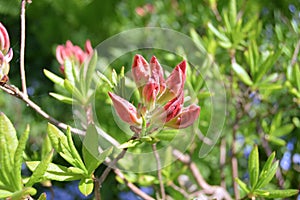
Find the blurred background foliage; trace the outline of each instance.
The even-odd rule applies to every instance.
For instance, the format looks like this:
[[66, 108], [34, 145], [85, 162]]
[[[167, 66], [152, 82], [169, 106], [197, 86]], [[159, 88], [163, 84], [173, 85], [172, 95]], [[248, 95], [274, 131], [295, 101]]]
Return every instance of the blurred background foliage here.
[[[219, 66], [221, 72], [224, 76], [225, 85], [228, 90], [228, 117], [223, 133], [227, 148], [227, 159], [223, 171], [226, 178], [231, 177], [230, 157], [232, 140], [232, 127], [235, 122], [237, 115], [241, 115], [238, 129], [235, 136], [236, 144], [236, 154], [239, 164], [239, 177], [243, 180], [248, 180], [247, 159], [254, 143], [260, 144], [261, 159], [266, 160], [267, 154], [265, 145], [267, 140], [268, 148], [277, 152], [277, 158], [281, 160], [280, 164], [285, 181], [283, 188], [299, 188], [300, 178], [300, 149], [299, 134], [300, 126], [299, 115], [300, 97], [296, 90], [299, 80], [292, 75], [295, 71], [289, 72], [291, 62], [295, 48], [299, 41], [300, 5], [300, 0], [280, 1], [241, 0], [237, 1], [237, 10], [245, 23], [249, 22], [253, 17], [257, 16], [259, 21], [249, 32], [254, 31], [253, 36], [248, 36], [241, 44], [241, 48], [237, 47], [235, 54], [236, 61], [246, 70], [252, 80], [255, 76], [251, 72], [251, 64], [247, 58], [247, 53], [254, 42], [257, 46], [258, 60], [271, 52], [280, 52], [278, 56], [270, 68], [264, 75], [264, 79], [273, 74], [272, 84], [264, 86], [250, 87], [240, 81], [238, 77], [233, 74], [231, 67], [231, 48], [227, 48], [221, 45], [218, 36], [208, 28], [208, 22], [223, 32], [231, 39], [236, 39], [225, 27], [223, 16], [230, 8], [227, 0], [168, 0], [164, 1], [114, 0], [107, 1], [89, 0], [66, 0], [62, 1], [48, 0], [39, 1], [33, 0], [31, 4], [27, 5], [26, 16], [27, 20], [26, 33], [26, 69], [29, 96], [47, 112], [59, 120], [72, 124], [72, 117], [71, 106], [66, 106], [49, 97], [48, 93], [54, 90], [54, 86], [43, 74], [42, 69], [46, 68], [51, 71], [59, 74], [59, 65], [55, 58], [55, 49], [58, 44], [62, 44], [69, 40], [80, 46], [84, 44], [86, 39], [90, 39], [94, 47], [109, 37], [122, 31], [138, 27], [153, 26], [169, 28], [191, 36], [191, 29], [195, 32], [208, 52]], [[17, 130], [21, 132], [25, 129], [25, 124], [30, 123], [32, 128], [28, 149], [32, 158], [37, 158], [41, 143], [46, 132], [46, 121], [21, 102], [0, 91], [0, 110], [6, 114], [13, 122]], [[10, 35], [11, 45], [14, 51], [14, 58], [11, 64], [10, 83], [20, 87], [19, 70], [20, 20], [20, 0], [0, 0], [0, 20], [7, 28]], [[219, 174], [220, 170], [219, 159], [220, 150], [218, 143], [209, 156], [199, 161], [196, 153], [192, 155], [199, 166], [205, 179], [211, 184], [219, 184], [222, 178]], [[179, 59], [163, 53], [164, 56], [156, 55], [161, 62], [175, 66]], [[118, 71], [123, 64], [128, 70], [132, 60], [122, 59], [111, 64]], [[109, 131], [118, 132], [112, 122], [108, 120], [105, 128]], [[205, 127], [205, 123], [210, 120], [201, 112], [200, 127]], [[225, 179], [228, 190], [233, 194], [232, 178]], [[99, 100], [104, 101], [103, 105], [108, 105], [107, 98], [99, 96]], [[197, 145], [191, 147], [190, 153], [198, 152]], [[107, 181], [111, 184], [117, 184], [112, 177]], [[297, 55], [295, 64], [299, 69], [299, 56]], [[206, 101], [200, 101], [200, 106], [204, 106]], [[275, 134], [271, 134], [280, 128], [281, 132]], [[101, 110], [106, 113], [110, 113], [110, 107], [105, 111]], [[173, 190], [167, 192], [177, 195]], [[107, 93], [104, 88], [100, 93]], [[176, 166], [177, 170], [183, 166]], [[120, 190], [125, 189], [120, 186]]]

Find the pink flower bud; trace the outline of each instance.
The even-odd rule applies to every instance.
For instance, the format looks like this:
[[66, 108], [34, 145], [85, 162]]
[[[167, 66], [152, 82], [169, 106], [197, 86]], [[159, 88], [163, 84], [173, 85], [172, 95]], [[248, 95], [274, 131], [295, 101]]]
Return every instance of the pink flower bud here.
[[85, 51], [90, 57], [93, 53], [93, 50], [90, 40], [87, 40], [85, 44]]
[[119, 117], [125, 122], [131, 125], [137, 125], [142, 123], [142, 119], [138, 116], [137, 111], [134, 105], [133, 105], [126, 100], [117, 95], [110, 92], [108, 93], [113, 102], [114, 107]]
[[137, 54], [134, 58], [134, 59], [132, 67], [132, 74], [135, 82], [138, 88], [143, 86], [148, 82], [150, 75], [150, 69], [149, 65], [145, 59], [144, 60], [143, 56]]
[[154, 79], [150, 78], [147, 84], [143, 87], [142, 94], [143, 101], [146, 106], [148, 110], [152, 110], [153, 107], [155, 103], [156, 97], [159, 91], [159, 85]]
[[180, 129], [185, 128], [193, 124], [198, 117], [200, 113], [200, 107], [196, 105], [193, 104], [188, 107], [183, 109], [177, 116], [166, 123], [166, 126], [173, 128]]
[[181, 63], [176, 66], [169, 76], [166, 81], [166, 89], [165, 91], [158, 101], [160, 102], [158, 103], [163, 103], [168, 101], [173, 98], [179, 96], [183, 91], [184, 86], [186, 77], [185, 71], [186, 69], [186, 61], [182, 61]]
[[151, 59], [150, 64], [151, 73], [154, 80], [158, 83], [159, 83], [160, 88], [159, 89], [159, 94], [163, 93], [165, 89], [166, 86], [164, 78], [163, 70], [160, 64], [154, 55]]
[[8, 33], [6, 29], [2, 24], [1, 22], [0, 25], [0, 51], [4, 52], [2, 53], [5, 54], [9, 51], [10, 43], [9, 37]]

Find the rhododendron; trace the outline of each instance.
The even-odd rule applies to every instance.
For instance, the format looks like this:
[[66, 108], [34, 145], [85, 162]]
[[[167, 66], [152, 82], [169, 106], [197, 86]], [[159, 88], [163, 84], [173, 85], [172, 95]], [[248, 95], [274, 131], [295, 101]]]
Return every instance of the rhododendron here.
[[186, 60], [177, 65], [166, 80], [164, 78], [164, 73], [160, 64], [154, 55], [151, 59], [150, 64], [140, 55], [136, 55], [133, 60], [132, 71], [133, 78], [139, 91], [141, 97], [141, 101], [139, 104], [138, 109], [132, 104], [118, 95], [112, 93], [108, 93], [111, 98], [116, 112], [121, 119], [125, 122], [137, 128], [133, 130], [137, 130], [142, 129], [143, 119], [150, 133], [164, 126], [178, 129], [185, 128], [193, 124], [200, 114], [200, 107], [194, 104], [187, 107], [188, 108], [183, 108], [184, 98], [184, 85], [186, 78]]
[[9, 67], [9, 62], [10, 62], [13, 56], [13, 52], [11, 48], [10, 47], [10, 41], [8, 33], [5, 27], [0, 22], [0, 84], [3, 84], [7, 82], [8, 81], [8, 77], [7, 75], [9, 71], [10, 65]]
[[85, 49], [83, 50], [78, 46], [73, 44], [72, 42], [68, 40], [66, 43], [66, 45], [58, 45], [56, 49], [56, 57], [61, 66], [60, 67], [61, 70], [64, 74], [64, 69], [65, 61], [68, 60], [72, 62], [77, 66], [79, 67], [92, 56], [93, 52], [93, 48], [92, 48], [90, 40], [87, 40], [85, 45]]

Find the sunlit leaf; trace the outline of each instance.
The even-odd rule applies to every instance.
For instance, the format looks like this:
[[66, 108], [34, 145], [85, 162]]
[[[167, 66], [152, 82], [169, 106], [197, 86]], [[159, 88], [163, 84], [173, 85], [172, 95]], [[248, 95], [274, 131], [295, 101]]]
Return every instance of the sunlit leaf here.
[[256, 184], [258, 180], [259, 172], [259, 159], [258, 148], [256, 144], [250, 154], [248, 163], [249, 177], [250, 175], [251, 190], [253, 191], [255, 188]]
[[87, 196], [92, 193], [94, 185], [93, 180], [89, 178], [84, 178], [86, 179], [82, 179], [80, 182], [78, 187], [79, 187], [80, 192], [86, 196]]
[[233, 71], [235, 72], [240, 79], [242, 81], [247, 85], [251, 86], [252, 84], [253, 86], [253, 83], [247, 72], [238, 64], [237, 63], [233, 63], [232, 66]]

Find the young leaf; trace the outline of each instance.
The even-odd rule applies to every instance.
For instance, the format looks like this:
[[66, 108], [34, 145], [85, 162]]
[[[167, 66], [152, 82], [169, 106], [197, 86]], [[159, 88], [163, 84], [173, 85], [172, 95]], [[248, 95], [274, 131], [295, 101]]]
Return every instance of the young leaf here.
[[75, 167], [81, 168], [82, 170], [86, 171], [86, 168], [76, 148], [73, 142], [71, 132], [70, 127], [67, 127], [67, 132], [66, 130], [67, 138], [68, 146], [70, 150], [70, 152], [74, 160], [76, 161], [77, 165]]
[[62, 152], [61, 147], [60, 149], [60, 144], [58, 143], [64, 143], [67, 147], [67, 139], [65, 135], [55, 126], [49, 123], [48, 122], [48, 127], [47, 129], [48, 135], [53, 147], [54, 147], [54, 148], [58, 153]]
[[64, 81], [64, 85], [67, 91], [74, 96], [75, 99], [81, 102], [84, 102], [84, 98], [81, 93], [69, 80], [65, 79]]
[[118, 147], [118, 148], [122, 149], [135, 147], [136, 146], [142, 143], [141, 142], [140, 140], [129, 140], [129, 141], [122, 144]]
[[30, 178], [26, 184], [25, 185], [26, 187], [30, 187], [34, 184], [42, 180], [43, 176], [45, 173], [47, 169], [50, 162], [51, 162], [54, 150], [51, 150], [48, 155], [43, 159], [41, 161], [33, 172]]
[[60, 94], [50, 92], [49, 95], [60, 101], [64, 103], [71, 104], [73, 104], [75, 101], [77, 104], [77, 101], [72, 98], [64, 96]]
[[88, 69], [86, 71], [86, 81], [85, 79], [87, 88], [88, 90], [90, 86], [93, 78], [94, 73], [96, 68], [98, 56], [97, 55], [97, 51], [94, 51], [93, 55], [90, 61], [89, 62]]
[[274, 176], [277, 170], [279, 161], [276, 161], [265, 174], [263, 178], [261, 180], [260, 178], [259, 184], [257, 184], [256, 188], [262, 188], [270, 182]]
[[107, 149], [101, 153], [99, 152], [98, 135], [98, 134], [94, 126], [95, 125], [89, 125], [87, 129], [85, 137], [83, 141], [82, 152], [85, 164], [87, 166], [88, 174], [91, 175], [98, 166], [112, 153], [113, 147], [111, 147]]
[[256, 185], [256, 188], [260, 188], [262, 183], [263, 183], [268, 174], [271, 167], [273, 163], [273, 161], [275, 157], [275, 152], [273, 152], [269, 157], [263, 167], [261, 172], [259, 176], [259, 179]]
[[250, 191], [246, 184], [247, 183], [245, 183], [241, 180], [238, 178], [235, 179], [235, 180], [239, 185], [242, 190], [246, 193], [248, 193], [246, 194], [250, 193]]
[[99, 78], [110, 86], [110, 88], [114, 88], [114, 86], [113, 85], [107, 77], [99, 71], [97, 71], [97, 74]]
[[11, 191], [3, 189], [0, 189], [0, 197], [1, 199], [9, 197], [13, 194]]
[[36, 189], [31, 187], [27, 187], [25, 188], [24, 188], [20, 191], [18, 191], [12, 194], [11, 198], [9, 199], [13, 200], [17, 200], [24, 199], [26, 196], [31, 195], [35, 195], [37, 191], [36, 190]]
[[90, 178], [83, 178], [85, 179], [81, 179], [81, 180], [78, 187], [79, 187], [80, 192], [86, 196], [87, 196], [92, 193], [94, 185], [93, 180]]
[[70, 83], [76, 84], [75, 83], [75, 79], [77, 78], [73, 76], [75, 75], [75, 76], [77, 75], [73, 73], [73, 66], [72, 62], [69, 59], [65, 60], [64, 67], [64, 72], [66, 77], [65, 81], [66, 79], [70, 81]]
[[46, 193], [42, 193], [37, 200], [47, 200]]
[[[12, 166], [15, 152], [18, 145], [18, 141], [15, 128], [14, 127], [10, 120], [8, 119], [4, 113], [0, 112], [0, 135], [2, 135], [3, 136], [8, 149], [9, 158], [8, 156], [8, 158], [11, 165]], [[3, 144], [4, 143], [0, 144], [3, 145]]]
[[233, 71], [235, 72], [242, 82], [243, 81], [246, 85], [250, 86], [254, 84], [253, 83], [247, 72], [238, 64], [237, 63], [233, 63], [232, 66]]
[[46, 77], [47, 77], [53, 82], [63, 88], [64, 88], [64, 79], [49, 71], [45, 69], [43, 71]]
[[220, 32], [209, 22], [208, 24], [208, 28], [214, 33], [216, 37], [220, 39], [221, 41], [230, 43], [230, 41], [228, 37], [224, 34]]
[[48, 135], [49, 134], [47, 134], [44, 139], [41, 152], [41, 159], [42, 159], [47, 156], [47, 154], [51, 151], [52, 147], [50, 139]]
[[249, 175], [250, 177], [251, 189], [252, 191], [257, 187], [255, 187], [258, 180], [259, 172], [259, 159], [258, 148], [256, 144], [250, 154], [248, 164]]
[[286, 135], [290, 133], [291, 133], [294, 128], [294, 126], [291, 122], [290, 124], [287, 124], [282, 126], [278, 128], [269, 134], [273, 135], [271, 136], [281, 137]]
[[[85, 175], [85, 172], [82, 170], [78, 168], [71, 167], [67, 167], [55, 164], [54, 163], [50, 163], [48, 166], [46, 171], [44, 175], [44, 180], [48, 180], [65, 181], [79, 180], [80, 179]], [[40, 163], [40, 161], [30, 161], [26, 162], [26, 164], [31, 171], [35, 171], [35, 170]]]
[[28, 124], [27, 127], [23, 134], [21, 136], [15, 153], [14, 158], [14, 168], [13, 166], [15, 178], [14, 182], [16, 185], [16, 190], [21, 190], [23, 185], [22, 180], [21, 174], [21, 170], [23, 159], [23, 153], [25, 149], [27, 140], [29, 135], [30, 128]]
[[273, 198], [271, 199], [275, 198], [277, 199], [280, 198], [285, 198], [296, 195], [297, 193], [298, 195], [299, 190], [293, 189], [287, 189], [285, 190], [268, 190], [266, 191], [262, 190], [258, 190], [254, 192], [256, 194], [260, 196], [260, 197], [269, 198]]

